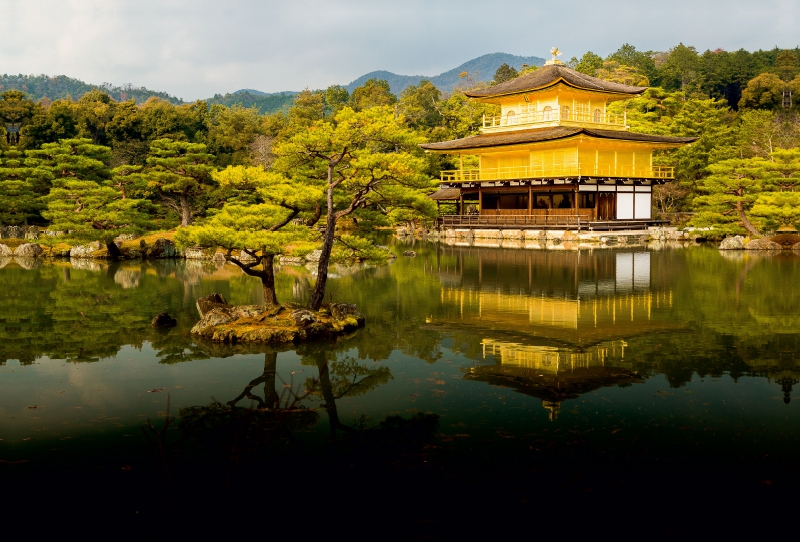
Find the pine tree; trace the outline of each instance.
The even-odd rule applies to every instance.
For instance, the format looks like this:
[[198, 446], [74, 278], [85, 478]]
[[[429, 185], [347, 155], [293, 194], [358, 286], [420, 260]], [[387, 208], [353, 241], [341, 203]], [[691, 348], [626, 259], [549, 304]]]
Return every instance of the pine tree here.
[[277, 305], [278, 301], [275, 289], [274, 265], [276, 256], [285, 254], [310, 252], [314, 247], [315, 234], [309, 227], [298, 222], [316, 221], [319, 217], [319, 204], [322, 194], [318, 188], [303, 186], [281, 175], [267, 172], [259, 167], [235, 166], [215, 173], [214, 178], [222, 187], [231, 189], [235, 196], [225, 204], [220, 211], [199, 225], [179, 228], [175, 239], [183, 246], [197, 245], [210, 248], [221, 247], [226, 250], [225, 259], [238, 266], [244, 273], [261, 279], [265, 304]]
[[181, 217], [181, 226], [191, 225], [193, 216], [191, 204], [193, 200], [214, 185], [211, 174], [214, 169], [212, 165], [214, 157], [208, 153], [204, 144], [166, 139], [159, 139], [151, 142], [150, 155], [147, 159], [148, 168], [144, 174], [149, 190], [158, 195], [164, 203], [178, 211]]
[[112, 154], [108, 147], [93, 144], [87, 139], [74, 139], [43, 145], [40, 151], [29, 151], [41, 160], [38, 168], [53, 176], [52, 188], [44, 200], [47, 207], [41, 214], [50, 221], [52, 229], [70, 232], [71, 237], [82, 240], [102, 240], [112, 257], [117, 257], [121, 254], [114, 241], [115, 236], [125, 233], [141, 233], [150, 225], [150, 219], [146, 211], [149, 205], [145, 200], [124, 198], [121, 191], [109, 185], [112, 174], [107, 162]]
[[51, 174], [37, 167], [38, 161], [34, 159], [26, 159], [22, 152], [13, 147], [0, 156], [0, 224], [17, 225], [26, 224], [29, 219], [36, 217], [43, 206], [39, 198], [48, 191]]
[[694, 201], [698, 211], [692, 223], [698, 226], [712, 226], [723, 233], [739, 233], [742, 226], [752, 235], [759, 237], [762, 235], [748, 216], [760, 193], [765, 190], [768, 161], [758, 158], [750, 159], [730, 159], [709, 166], [711, 175], [698, 181], [698, 188], [703, 194]]

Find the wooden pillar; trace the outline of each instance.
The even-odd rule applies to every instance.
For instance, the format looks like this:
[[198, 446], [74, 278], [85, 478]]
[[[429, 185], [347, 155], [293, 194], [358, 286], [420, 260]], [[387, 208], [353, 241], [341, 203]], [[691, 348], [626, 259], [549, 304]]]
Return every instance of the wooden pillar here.
[[479, 202], [479, 214], [483, 215], [483, 209], [482, 192], [482, 188], [479, 184], [478, 190]]
[[459, 210], [458, 214], [461, 215], [465, 214], [464, 213], [463, 194], [460, 194], [459, 199]]
[[528, 198], [527, 209], [528, 215], [532, 215], [532, 198], [533, 196], [532, 185], [529, 181], [528, 192]]
[[599, 213], [599, 197], [600, 193], [599, 190], [599, 186], [600, 185], [596, 186], [595, 198], [594, 219], [598, 221]]

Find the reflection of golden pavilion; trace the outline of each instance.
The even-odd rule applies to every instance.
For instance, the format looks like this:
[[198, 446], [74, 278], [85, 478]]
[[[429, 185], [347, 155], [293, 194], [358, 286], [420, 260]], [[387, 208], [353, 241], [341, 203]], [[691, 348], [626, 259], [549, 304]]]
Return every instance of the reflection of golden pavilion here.
[[455, 268], [441, 271], [441, 301], [446, 313], [430, 323], [467, 331], [480, 340], [482, 359], [495, 362], [471, 367], [465, 377], [518, 391], [541, 399], [551, 418], [556, 419], [563, 401], [606, 386], [627, 385], [644, 381], [636, 372], [619, 366], [625, 360], [628, 337], [678, 328], [670, 316], [672, 305], [672, 290], [655, 286], [661, 282], [657, 271], [654, 279], [650, 270], [650, 252], [610, 251], [581, 260], [580, 254], [558, 254], [534, 252], [508, 255], [508, 251], [471, 249], [469, 258], [459, 259]]
[[563, 401], [602, 387], [637, 383], [644, 381], [636, 372], [613, 365], [609, 360], [624, 359], [626, 343], [621, 340], [594, 346], [587, 349], [571, 349], [538, 345], [529, 345], [484, 339], [482, 343], [484, 359], [493, 358], [497, 362], [493, 365], [482, 365], [471, 369], [465, 378], [483, 381], [503, 387], [512, 387], [518, 392], [540, 398], [552, 422], [556, 419]]
[[652, 286], [649, 252], [609, 252], [581, 260], [580, 254], [526, 252], [509, 256], [498, 250], [477, 251], [477, 257], [460, 264], [457, 269], [440, 272], [442, 284], [439, 298], [449, 312], [436, 323], [480, 328], [483, 332], [498, 331], [546, 338], [577, 345], [584, 345], [676, 326], [665, 317], [672, 307], [672, 290]]

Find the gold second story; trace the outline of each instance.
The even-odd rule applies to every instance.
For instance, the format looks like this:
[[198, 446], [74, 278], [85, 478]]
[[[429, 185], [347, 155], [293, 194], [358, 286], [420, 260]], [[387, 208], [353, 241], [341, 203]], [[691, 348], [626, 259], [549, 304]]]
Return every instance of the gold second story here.
[[442, 182], [453, 183], [557, 178], [648, 179], [662, 182], [674, 178], [673, 168], [653, 165], [653, 151], [679, 147], [691, 142], [697, 138], [661, 136], [629, 132], [626, 115], [612, 115], [607, 112], [609, 102], [633, 98], [644, 92], [647, 88], [619, 84], [591, 77], [571, 69], [556, 61], [548, 61], [547, 65], [531, 73], [494, 86], [465, 93], [473, 100], [500, 105], [500, 115], [484, 117], [480, 135], [455, 140], [421, 145], [428, 152], [459, 155], [459, 169], [442, 171]]

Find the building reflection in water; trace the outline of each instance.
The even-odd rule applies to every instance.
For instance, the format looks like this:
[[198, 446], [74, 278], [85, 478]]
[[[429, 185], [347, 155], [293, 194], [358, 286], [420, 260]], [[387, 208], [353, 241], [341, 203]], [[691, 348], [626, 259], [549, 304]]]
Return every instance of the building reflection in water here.
[[446, 316], [430, 319], [430, 324], [458, 331], [480, 340], [481, 363], [469, 369], [464, 377], [504, 387], [541, 399], [552, 420], [556, 420], [563, 401], [606, 386], [629, 385], [644, 381], [635, 371], [625, 367], [627, 337], [682, 328], [670, 317], [673, 299], [669, 283], [651, 269], [651, 253], [644, 251], [602, 251], [598, 253], [483, 250], [462, 250], [446, 248], [448, 266], [440, 271], [442, 303]]

